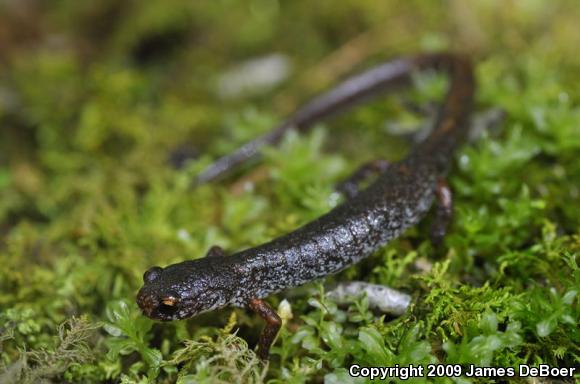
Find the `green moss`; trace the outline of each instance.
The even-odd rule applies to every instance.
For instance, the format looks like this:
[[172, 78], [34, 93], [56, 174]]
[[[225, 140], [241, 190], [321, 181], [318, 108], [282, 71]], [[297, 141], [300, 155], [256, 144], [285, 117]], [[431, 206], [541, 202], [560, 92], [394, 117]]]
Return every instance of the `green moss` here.
[[[546, 363], [563, 368], [580, 365], [579, 251], [580, 121], [577, 44], [578, 8], [574, 2], [518, 2], [484, 1], [439, 3], [418, 1], [281, 2], [258, 0], [247, 2], [219, 1], [208, 3], [173, 0], [142, 5], [104, 1], [91, 6], [63, 0], [31, 16], [50, 33], [27, 48], [7, 48], [0, 76], [0, 363], [0, 382], [104, 382], [250, 382], [293, 383], [349, 380], [348, 364], [388, 366], [439, 362], [502, 366]], [[389, 285], [413, 294], [413, 304], [405, 316], [390, 318], [371, 312], [364, 297], [344, 309], [325, 297], [321, 282], [270, 298], [284, 316], [285, 324], [272, 351], [272, 361], [265, 367], [252, 351], [263, 323], [249, 312], [227, 309], [186, 321], [158, 324], [142, 316], [133, 300], [146, 268], [201, 257], [214, 243], [233, 251], [255, 245], [287, 232], [333, 208], [341, 199], [332, 187], [369, 158], [401, 159], [410, 143], [390, 132], [411, 132], [427, 118], [405, 108], [409, 103], [422, 107], [443, 94], [445, 83], [441, 77], [418, 76], [416, 89], [375, 103], [319, 127], [306, 136], [288, 135], [280, 147], [267, 149], [263, 162], [221, 182], [190, 189], [190, 181], [209, 161], [268, 129], [303, 100], [350, 72], [396, 55], [435, 47], [471, 50], [478, 67], [477, 113], [497, 107], [506, 113], [504, 122], [458, 152], [450, 179], [456, 202], [454, 220], [442, 249], [433, 249], [428, 239], [428, 219], [362, 263], [327, 281], [358, 279]], [[221, 101], [214, 88], [220, 75], [242, 59], [272, 52], [288, 53], [295, 67], [290, 77], [275, 89], [244, 99]], [[177, 147], [188, 147], [200, 156], [177, 171], [168, 166], [169, 153]]]

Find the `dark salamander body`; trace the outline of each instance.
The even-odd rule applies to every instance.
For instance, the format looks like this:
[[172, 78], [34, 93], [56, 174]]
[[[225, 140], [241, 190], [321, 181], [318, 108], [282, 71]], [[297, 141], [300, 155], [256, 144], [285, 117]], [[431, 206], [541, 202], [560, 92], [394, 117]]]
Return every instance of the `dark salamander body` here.
[[260, 314], [268, 322], [259, 344], [260, 355], [266, 359], [271, 344], [280, 326], [280, 319], [272, 309], [260, 299], [284, 289], [297, 286], [339, 271], [358, 262], [420, 220], [426, 214], [436, 197], [440, 204], [436, 212], [444, 219], [450, 215], [450, 194], [442, 179], [447, 172], [452, 154], [466, 134], [469, 115], [473, 101], [474, 81], [471, 65], [466, 59], [450, 54], [430, 54], [389, 62], [349, 79], [307, 104], [270, 133], [247, 144], [236, 152], [219, 160], [200, 175], [198, 182], [206, 182], [216, 178], [239, 164], [257, 156], [262, 146], [277, 143], [288, 129], [306, 130], [316, 122], [341, 112], [378, 94], [409, 83], [412, 73], [418, 70], [433, 69], [444, 71], [450, 78], [450, 87], [431, 133], [426, 140], [415, 147], [405, 160], [384, 168], [373, 184], [323, 216], [286, 235], [265, 244], [227, 256], [214, 247], [205, 258], [186, 261], [163, 268], [153, 267], [144, 274], [144, 285], [138, 295], [137, 302], [147, 316], [160, 320], [182, 319], [229, 305], [248, 306]]

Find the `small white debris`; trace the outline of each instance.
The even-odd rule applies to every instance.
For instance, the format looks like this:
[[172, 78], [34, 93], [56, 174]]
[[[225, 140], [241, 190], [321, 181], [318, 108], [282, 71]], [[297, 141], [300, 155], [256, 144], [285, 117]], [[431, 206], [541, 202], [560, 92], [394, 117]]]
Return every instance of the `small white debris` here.
[[293, 318], [293, 315], [290, 303], [285, 299], [280, 302], [280, 303], [278, 307], [278, 314], [283, 321], [284, 323]]
[[191, 236], [187, 230], [182, 228], [178, 230], [177, 235], [178, 239], [186, 243], [192, 242], [191, 241]]
[[419, 258], [415, 260], [414, 265], [420, 272], [424, 274], [428, 273], [432, 270], [433, 266], [433, 264], [431, 261], [424, 257], [419, 257]]
[[350, 282], [340, 283], [337, 287], [327, 293], [327, 296], [333, 299], [340, 304], [352, 303], [352, 299], [360, 297], [366, 294], [368, 298], [369, 308], [378, 310], [383, 313], [398, 316], [402, 315], [406, 310], [409, 305], [411, 300], [411, 296], [405, 293], [393, 289], [386, 286], [362, 282]]
[[226, 99], [231, 99], [250, 94], [253, 95], [265, 92], [269, 90], [287, 78], [291, 71], [291, 64], [287, 56], [277, 53], [272, 54], [248, 60], [239, 64], [222, 74], [218, 79], [217, 92], [220, 97]]

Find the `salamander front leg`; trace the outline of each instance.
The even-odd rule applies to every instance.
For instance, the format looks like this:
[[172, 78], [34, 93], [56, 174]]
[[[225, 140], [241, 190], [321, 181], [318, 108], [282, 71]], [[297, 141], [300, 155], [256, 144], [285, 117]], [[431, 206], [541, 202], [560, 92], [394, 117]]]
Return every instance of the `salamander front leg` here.
[[387, 160], [381, 159], [377, 159], [365, 163], [356, 170], [350, 177], [336, 185], [336, 190], [339, 192], [344, 194], [347, 198], [352, 199], [359, 193], [360, 188], [360, 184], [372, 177], [384, 172], [388, 168], [390, 164]]
[[268, 360], [270, 348], [274, 341], [277, 334], [281, 327], [282, 322], [275, 310], [270, 307], [267, 303], [259, 299], [251, 299], [247, 306], [265, 320], [266, 324], [260, 336], [258, 347], [258, 356], [263, 360]]
[[435, 190], [436, 194], [437, 204], [435, 215], [431, 228], [431, 238], [432, 244], [436, 247], [440, 245], [447, 231], [447, 228], [451, 220], [453, 212], [452, 194], [448, 184], [444, 179], [439, 179]]

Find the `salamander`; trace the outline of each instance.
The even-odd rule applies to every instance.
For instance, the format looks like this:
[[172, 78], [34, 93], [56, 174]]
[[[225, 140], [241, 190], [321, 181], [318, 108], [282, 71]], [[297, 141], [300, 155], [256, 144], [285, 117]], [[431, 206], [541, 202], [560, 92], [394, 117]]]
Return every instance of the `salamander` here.
[[[278, 143], [285, 132], [291, 129], [305, 131], [321, 120], [339, 114], [384, 92], [398, 89], [410, 83], [415, 71], [435, 70], [445, 73], [449, 78], [449, 87], [430, 133], [426, 139], [414, 146], [406, 158], [394, 164], [375, 163], [376, 179], [363, 190], [349, 189], [349, 198], [326, 214], [291, 232], [259, 246], [228, 255], [218, 247], [211, 248], [206, 257], [185, 261], [162, 268], [155, 266], [145, 272], [143, 278], [144, 284], [137, 296], [137, 303], [147, 317], [163, 321], [183, 319], [227, 306], [247, 307], [259, 314], [266, 322], [258, 343], [258, 355], [267, 360], [270, 347], [282, 324], [278, 315], [263, 299], [271, 294], [336, 273], [360, 261], [421, 220], [436, 200], [435, 218], [432, 233], [435, 239], [442, 237], [451, 215], [451, 193], [444, 179], [449, 170], [454, 151], [465, 139], [473, 102], [475, 83], [472, 66], [468, 58], [453, 53], [433, 53], [398, 59], [384, 63], [349, 78], [306, 104], [270, 132], [248, 143], [233, 153], [220, 158], [198, 176], [198, 183], [214, 180], [243, 163], [258, 157], [262, 147]], [[359, 177], [374, 165], [368, 165], [357, 173]]]

